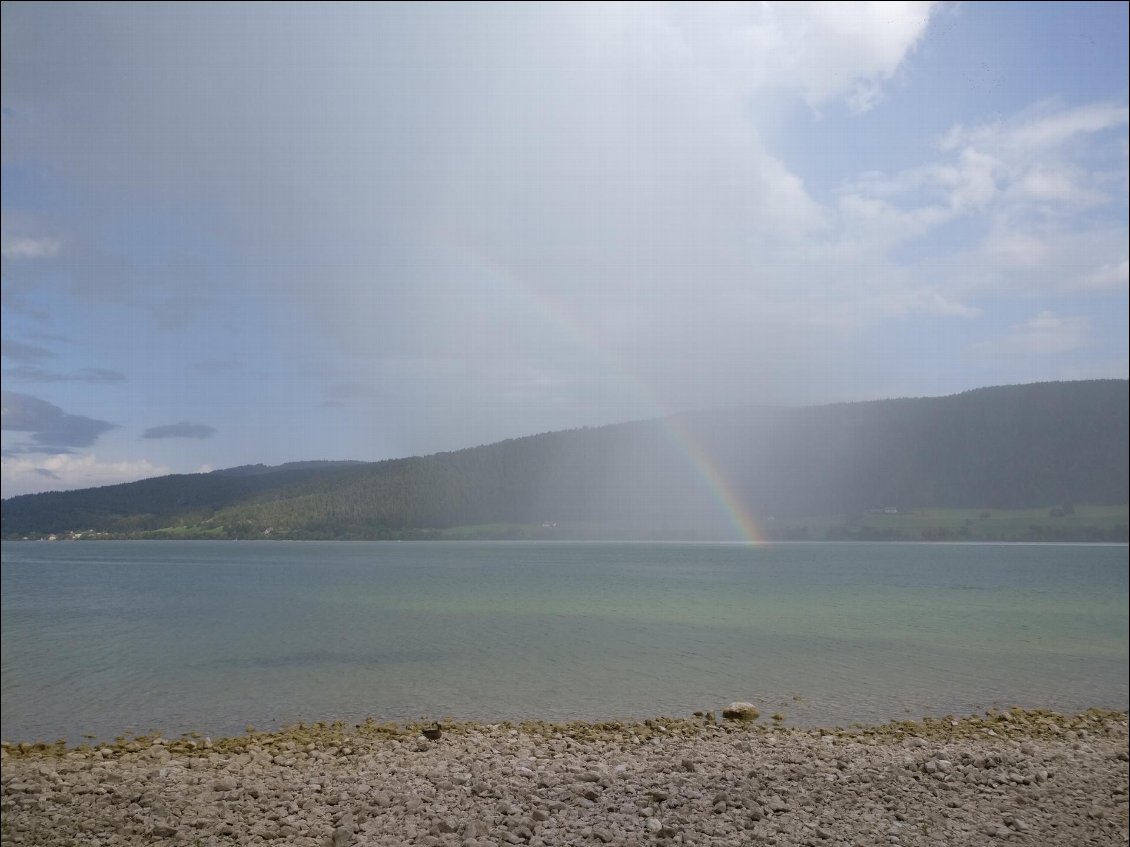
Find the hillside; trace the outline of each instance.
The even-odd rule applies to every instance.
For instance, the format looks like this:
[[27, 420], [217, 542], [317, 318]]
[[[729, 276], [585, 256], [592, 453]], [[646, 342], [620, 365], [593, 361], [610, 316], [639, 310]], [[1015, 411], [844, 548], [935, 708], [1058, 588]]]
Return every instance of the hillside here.
[[[1126, 505], [1130, 500], [1128, 477], [1128, 382], [1104, 380], [985, 388], [946, 397], [890, 400], [800, 408], [763, 408], [680, 415], [675, 418], [542, 434], [454, 452], [373, 463], [303, 462], [276, 467], [248, 466], [203, 474], [169, 476], [109, 487], [15, 497], [2, 502], [4, 538], [81, 532], [130, 537], [159, 531], [172, 537], [412, 538], [448, 528], [488, 525], [571, 527], [572, 536], [609, 537], [731, 538], [735, 536], [733, 504], [762, 528], [794, 526], [809, 516], [836, 516], [851, 537], [862, 516], [887, 509], [1060, 510], [1066, 518], [1076, 505]], [[1125, 539], [1125, 525], [1109, 539]]]

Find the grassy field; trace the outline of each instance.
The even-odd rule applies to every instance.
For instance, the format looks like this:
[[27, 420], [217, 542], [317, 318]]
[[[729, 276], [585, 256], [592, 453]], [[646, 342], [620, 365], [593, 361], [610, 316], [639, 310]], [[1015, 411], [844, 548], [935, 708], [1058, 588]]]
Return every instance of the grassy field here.
[[[949, 509], [904, 509], [867, 512], [848, 517], [834, 516], [783, 519], [767, 518], [753, 521], [764, 540], [959, 541], [1022, 542], [1026, 541], [1127, 542], [1130, 506], [1077, 505], [1073, 507], [1051, 506], [1045, 508], [1016, 510], [981, 508]], [[248, 528], [236, 534], [224, 527], [208, 523], [122, 533], [88, 532], [59, 533], [60, 539], [141, 538], [175, 540], [241, 538], [272, 539], [333, 538], [401, 540], [594, 540], [717, 541], [731, 538], [735, 530], [730, 522], [719, 520], [709, 525], [662, 523], [644, 525], [622, 522], [554, 522], [543, 524], [498, 523], [430, 529], [384, 530], [377, 535], [291, 532]]]
[[1082, 541], [1126, 541], [1130, 510], [1127, 505], [1111, 506], [1078, 505], [1072, 508], [1054, 506], [1019, 510], [980, 508], [952, 509], [901, 509], [896, 513], [870, 512], [847, 519], [814, 519], [807, 523], [810, 537], [844, 537], [885, 539], [1003, 541], [1077, 540]]
[[[1079, 505], [1065, 515], [1063, 506], [1018, 510], [973, 508], [959, 509], [920, 509], [900, 510], [896, 513], [870, 512], [848, 518], [827, 516], [796, 519], [766, 519], [756, 522], [766, 540], [894, 540], [973, 541], [1126, 541], [1130, 515], [1130, 506], [1101, 506]], [[442, 530], [421, 532], [422, 536], [455, 540], [496, 539], [672, 539], [699, 540], [689, 527], [650, 527], [646, 529], [619, 524], [563, 523], [550, 526], [514, 524], [496, 524], [454, 527]]]

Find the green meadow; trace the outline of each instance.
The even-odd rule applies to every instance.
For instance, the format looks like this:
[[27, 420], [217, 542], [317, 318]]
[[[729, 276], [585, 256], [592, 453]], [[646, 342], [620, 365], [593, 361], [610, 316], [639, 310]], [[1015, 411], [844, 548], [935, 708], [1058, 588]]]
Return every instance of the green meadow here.
[[[1026, 509], [959, 508], [900, 509], [894, 513], [875, 511], [853, 516], [848, 519], [814, 519], [800, 524], [809, 526], [809, 537], [868, 540], [987, 541], [1127, 541], [1127, 528], [1130, 523], [1130, 506], [1068, 505]], [[772, 523], [766, 534], [775, 535]]]
[[[1002, 542], [1046, 541], [1127, 542], [1130, 523], [1130, 506], [1077, 505], [1022, 509], [960, 508], [900, 509], [896, 512], [875, 511], [849, 516], [829, 516], [784, 519], [768, 518], [754, 521], [765, 540], [962, 541]], [[710, 540], [695, 534], [691, 527], [655, 526], [644, 528], [618, 522], [564, 522], [550, 526], [512, 523], [481, 524], [407, 533], [403, 536], [451, 540], [553, 540], [603, 540], [607, 539], [672, 540]]]

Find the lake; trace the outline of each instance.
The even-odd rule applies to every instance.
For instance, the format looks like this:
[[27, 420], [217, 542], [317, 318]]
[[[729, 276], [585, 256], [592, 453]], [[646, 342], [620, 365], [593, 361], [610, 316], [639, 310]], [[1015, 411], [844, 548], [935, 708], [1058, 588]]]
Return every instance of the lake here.
[[2, 737], [7, 740], [104, 739], [158, 730], [171, 737], [190, 731], [221, 735], [314, 720], [519, 719], [604, 719], [683, 715], [743, 699], [799, 725], [848, 725], [1017, 705], [1074, 711], [1093, 706], [1126, 709], [1128, 696], [1128, 551], [1125, 545], [838, 543], [720, 544], [444, 542], [4, 542], [2, 549]]

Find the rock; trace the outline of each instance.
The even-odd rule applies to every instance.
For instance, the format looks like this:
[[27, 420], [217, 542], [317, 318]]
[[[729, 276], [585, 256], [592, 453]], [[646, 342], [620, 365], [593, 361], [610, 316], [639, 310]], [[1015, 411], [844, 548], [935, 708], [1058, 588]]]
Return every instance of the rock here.
[[723, 719], [736, 720], [756, 720], [760, 714], [759, 710], [751, 703], [742, 701], [737, 701], [730, 703], [722, 712]]
[[172, 741], [160, 746], [171, 758], [154, 761], [147, 739], [132, 754], [117, 744], [108, 756], [92, 750], [46, 755], [10, 744], [0, 777], [5, 844], [101, 844], [105, 847], [140, 847], [152, 844], [288, 844], [321, 847], [416, 844], [422, 847], [592, 845], [731, 844], [898, 844], [904, 847], [983, 843], [1084, 844], [1119, 838], [1125, 815], [1127, 718], [1123, 712], [1082, 719], [1043, 716], [1037, 721], [1015, 711], [998, 738], [985, 735], [988, 722], [942, 721], [848, 730], [813, 730], [731, 724], [723, 730], [696, 720], [657, 720], [641, 725], [447, 727], [443, 741], [419, 756], [414, 733], [320, 737], [316, 731], [256, 738], [254, 745], [230, 739], [219, 740], [209, 755]]

